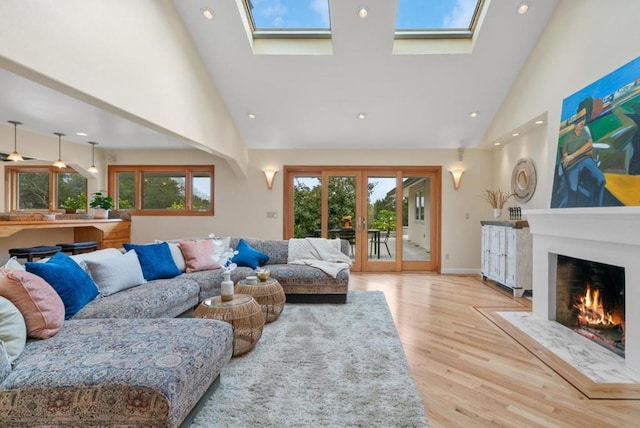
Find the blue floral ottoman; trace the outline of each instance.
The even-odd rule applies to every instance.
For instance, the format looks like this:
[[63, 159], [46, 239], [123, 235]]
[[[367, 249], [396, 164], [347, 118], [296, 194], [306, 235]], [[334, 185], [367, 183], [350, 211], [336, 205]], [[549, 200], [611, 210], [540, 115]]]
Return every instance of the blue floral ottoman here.
[[223, 322], [203, 319], [91, 319], [66, 321], [62, 330], [50, 339], [29, 341], [10, 373], [0, 384], [0, 426], [29, 426], [33, 425], [175, 427], [191, 417], [199, 401], [216, 382], [222, 366], [231, 358], [233, 338], [231, 325]]

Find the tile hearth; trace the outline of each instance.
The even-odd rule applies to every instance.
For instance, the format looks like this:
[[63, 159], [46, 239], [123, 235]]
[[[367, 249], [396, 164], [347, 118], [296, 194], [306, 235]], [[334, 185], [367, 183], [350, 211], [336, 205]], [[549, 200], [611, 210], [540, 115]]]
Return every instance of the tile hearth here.
[[640, 371], [627, 367], [624, 358], [619, 356], [555, 321], [551, 321], [535, 315], [530, 312], [504, 312], [496, 311], [495, 313], [560, 358], [595, 383], [607, 383], [640, 384]]

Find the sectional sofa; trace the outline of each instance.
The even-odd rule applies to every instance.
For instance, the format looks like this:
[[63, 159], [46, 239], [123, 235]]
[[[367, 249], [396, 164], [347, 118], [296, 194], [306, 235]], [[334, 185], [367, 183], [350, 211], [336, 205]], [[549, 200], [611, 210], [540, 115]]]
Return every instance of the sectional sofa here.
[[[125, 254], [113, 248], [70, 257], [75, 264], [90, 273], [101, 291], [65, 320], [58, 330], [47, 338], [29, 339], [9, 371], [0, 372], [0, 426], [47, 426], [52, 425], [173, 427], [188, 424], [216, 387], [222, 367], [231, 358], [233, 334], [230, 325], [219, 321], [189, 318], [193, 310], [203, 299], [219, 294], [223, 269], [198, 269], [191, 271], [178, 242], [166, 242], [137, 248], [136, 259], [140, 264], [140, 272], [135, 269], [131, 250]], [[282, 285], [289, 301], [345, 302], [348, 288], [349, 270], [345, 268], [334, 277], [308, 265], [288, 263], [288, 242], [283, 240], [267, 240], [227, 238], [232, 249], [241, 244], [248, 244], [269, 258], [264, 265]], [[164, 269], [163, 262], [178, 273], [170, 278], [148, 278], [148, 269]], [[148, 248], [168, 246], [171, 262], [164, 256], [147, 257], [146, 267], [142, 255]], [[0, 295], [6, 295], [7, 278], [25, 277], [30, 272], [3, 271]], [[234, 282], [255, 272], [253, 268], [240, 266], [232, 273]], [[339, 243], [342, 254], [348, 254], [350, 247], [347, 240]], [[27, 270], [41, 267], [27, 264]], [[45, 300], [54, 301], [56, 297], [49, 295]], [[63, 302], [66, 316], [70, 308]]]

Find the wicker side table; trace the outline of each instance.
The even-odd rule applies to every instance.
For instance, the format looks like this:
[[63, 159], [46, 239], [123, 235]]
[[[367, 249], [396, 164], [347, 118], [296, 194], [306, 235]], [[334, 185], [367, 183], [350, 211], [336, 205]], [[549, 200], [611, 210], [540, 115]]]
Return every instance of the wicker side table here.
[[265, 319], [265, 323], [271, 322], [277, 319], [283, 310], [286, 301], [286, 297], [282, 287], [278, 281], [274, 278], [270, 278], [265, 281], [260, 281], [255, 284], [247, 284], [245, 280], [240, 280], [235, 286], [235, 293], [240, 293], [250, 295], [261, 305], [263, 314]]
[[194, 310], [193, 317], [221, 320], [227, 322], [233, 326], [234, 337], [233, 342], [233, 357], [237, 357], [251, 350], [259, 340], [262, 334], [264, 323], [264, 318], [261, 307], [251, 296], [243, 294], [234, 294], [233, 299], [229, 301], [222, 301], [220, 296], [216, 296], [212, 298], [206, 299]]

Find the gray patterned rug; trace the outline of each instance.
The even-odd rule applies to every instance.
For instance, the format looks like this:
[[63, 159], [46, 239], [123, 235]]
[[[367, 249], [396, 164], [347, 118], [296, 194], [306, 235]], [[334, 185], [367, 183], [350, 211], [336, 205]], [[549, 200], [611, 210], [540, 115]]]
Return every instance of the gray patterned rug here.
[[195, 418], [192, 427], [428, 427], [422, 403], [413, 380], [383, 292], [350, 291], [347, 304], [287, 304], [279, 319], [265, 326], [262, 337], [253, 350], [243, 356], [233, 359], [222, 371], [219, 387]]

